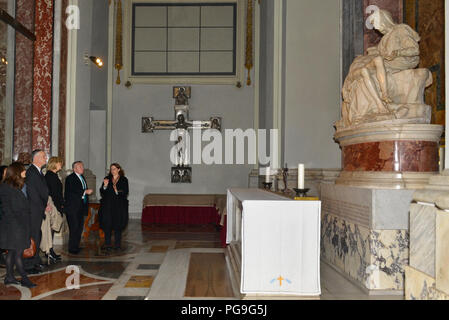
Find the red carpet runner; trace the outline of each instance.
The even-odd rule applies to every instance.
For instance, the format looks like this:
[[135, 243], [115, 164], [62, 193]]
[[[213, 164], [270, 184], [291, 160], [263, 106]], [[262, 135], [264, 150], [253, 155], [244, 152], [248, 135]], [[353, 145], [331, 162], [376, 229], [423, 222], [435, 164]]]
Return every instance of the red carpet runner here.
[[219, 224], [220, 220], [220, 217], [216, 208], [214, 207], [193, 207], [171, 206], [148, 206], [143, 209], [142, 216], [142, 224], [192, 224], [190, 225], [199, 224]]

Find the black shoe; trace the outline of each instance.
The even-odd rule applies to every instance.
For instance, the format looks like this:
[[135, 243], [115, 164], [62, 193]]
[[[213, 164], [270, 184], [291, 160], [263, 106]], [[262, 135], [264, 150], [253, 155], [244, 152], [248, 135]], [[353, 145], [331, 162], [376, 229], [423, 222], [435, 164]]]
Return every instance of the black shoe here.
[[43, 271], [46, 269], [46, 266], [40, 263], [38, 263], [34, 265], [34, 268], [42, 272]]
[[61, 255], [56, 254], [54, 250], [53, 249], [52, 247], [50, 250], [50, 254], [52, 257], [58, 259], [56, 260], [61, 260]]
[[39, 274], [43, 271], [41, 271], [35, 268], [33, 268], [31, 269], [25, 270], [27, 274]]
[[72, 254], [77, 255], [80, 251], [80, 249], [76, 249], [78, 250], [69, 250], [69, 253]]
[[21, 283], [16, 279], [12, 278], [14, 279], [10, 279], [6, 278], [4, 280], [4, 284], [7, 285], [12, 285], [10, 284], [18, 285]]
[[37, 285], [31, 282], [28, 277], [24, 277], [20, 282], [21, 285], [25, 287], [30, 288], [30, 289], [36, 287]]
[[60, 261], [61, 260], [59, 260], [51, 255], [51, 254], [47, 255], [46, 255], [48, 263], [48, 265], [53, 264], [54, 264]]

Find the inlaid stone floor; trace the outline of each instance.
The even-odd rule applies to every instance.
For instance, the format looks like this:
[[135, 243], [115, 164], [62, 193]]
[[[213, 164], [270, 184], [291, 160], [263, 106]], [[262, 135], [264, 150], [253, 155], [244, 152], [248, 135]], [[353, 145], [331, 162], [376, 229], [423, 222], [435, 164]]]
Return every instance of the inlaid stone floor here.
[[[82, 241], [82, 251], [77, 255], [70, 254], [61, 246], [55, 246], [55, 251], [62, 254], [62, 261], [49, 266], [45, 273], [29, 276], [38, 286], [32, 290], [16, 285], [5, 287], [3, 283], [5, 269], [0, 266], [0, 300], [134, 300], [185, 299], [190, 300], [221, 299], [237, 299], [231, 283], [230, 275], [226, 267], [224, 248], [220, 246], [219, 235], [214, 226], [141, 226], [140, 220], [131, 220], [123, 236], [123, 250], [119, 252], [104, 253], [97, 235], [91, 235], [88, 241]], [[346, 299], [350, 300], [373, 299], [402, 299], [397, 296], [369, 296], [326, 265], [321, 266], [322, 291], [321, 299]], [[79, 288], [69, 287], [77, 284], [74, 280], [74, 270], [79, 271]]]

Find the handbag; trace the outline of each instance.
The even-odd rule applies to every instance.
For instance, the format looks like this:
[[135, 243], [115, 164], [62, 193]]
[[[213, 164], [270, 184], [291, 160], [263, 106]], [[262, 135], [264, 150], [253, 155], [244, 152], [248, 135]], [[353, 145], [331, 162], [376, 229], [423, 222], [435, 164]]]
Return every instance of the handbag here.
[[33, 239], [34, 238], [31, 238], [30, 245], [30, 247], [24, 250], [23, 253], [23, 258], [30, 258], [34, 256], [36, 252], [36, 245]]

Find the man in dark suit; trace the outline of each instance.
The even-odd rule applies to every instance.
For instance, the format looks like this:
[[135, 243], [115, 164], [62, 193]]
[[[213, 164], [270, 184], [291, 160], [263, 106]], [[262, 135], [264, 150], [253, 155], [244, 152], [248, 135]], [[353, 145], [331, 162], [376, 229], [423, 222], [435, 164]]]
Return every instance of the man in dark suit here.
[[24, 259], [24, 266], [27, 272], [33, 274], [41, 272], [44, 270], [44, 266], [41, 261], [39, 254], [41, 238], [41, 227], [43, 219], [45, 219], [45, 211], [47, 207], [49, 194], [45, 178], [41, 170], [47, 161], [47, 155], [43, 150], [37, 149], [32, 152], [32, 163], [27, 170], [25, 183], [26, 185], [26, 190], [31, 209], [31, 213], [30, 226], [31, 236], [34, 240], [36, 245], [36, 254], [30, 258]]
[[94, 191], [87, 188], [87, 184], [83, 176], [84, 170], [84, 166], [81, 161], [77, 161], [72, 164], [73, 173], [68, 176], [65, 181], [65, 191], [64, 195], [65, 201], [64, 209], [66, 214], [69, 228], [69, 253], [74, 254], [78, 254], [80, 250], [79, 246], [83, 229], [84, 220], [84, 216], [87, 215], [88, 207], [88, 196]]

